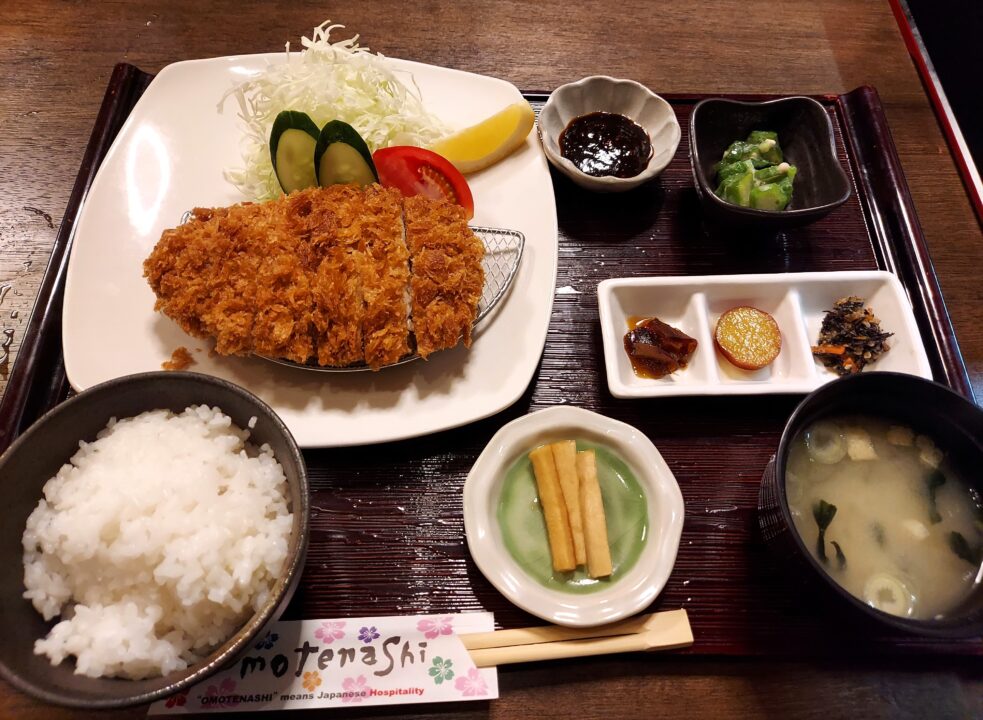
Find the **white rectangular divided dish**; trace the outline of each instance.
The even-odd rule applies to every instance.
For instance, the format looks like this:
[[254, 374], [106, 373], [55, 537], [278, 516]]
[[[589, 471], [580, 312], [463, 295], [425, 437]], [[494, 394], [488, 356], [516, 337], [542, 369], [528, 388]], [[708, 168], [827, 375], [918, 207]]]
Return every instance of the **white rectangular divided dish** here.
[[[895, 371], [932, 379], [930, 365], [906, 293], [895, 275], [884, 271], [831, 272], [680, 277], [648, 277], [607, 279], [598, 286], [598, 299], [608, 387], [614, 397], [625, 398], [683, 395], [807, 393], [838, 376], [813, 358], [810, 347], [817, 342], [822, 320], [837, 299], [852, 295], [861, 296], [880, 320], [882, 329], [895, 335], [888, 340], [890, 350], [864, 371]], [[773, 315], [782, 333], [782, 350], [772, 365], [757, 371], [742, 370], [729, 363], [715, 347], [712, 333], [721, 314], [736, 306], [752, 306]], [[698, 340], [698, 347], [687, 367], [661, 379], [640, 378], [634, 373], [623, 344], [630, 317], [655, 317]]]

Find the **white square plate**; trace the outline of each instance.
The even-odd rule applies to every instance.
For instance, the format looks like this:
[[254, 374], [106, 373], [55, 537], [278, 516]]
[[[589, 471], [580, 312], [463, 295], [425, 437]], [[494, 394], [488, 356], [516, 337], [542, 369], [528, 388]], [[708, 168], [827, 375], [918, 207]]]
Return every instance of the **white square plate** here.
[[[223, 178], [223, 169], [241, 165], [239, 142], [243, 134], [232, 98], [220, 114], [216, 105], [229, 88], [284, 57], [279, 53], [180, 62], [164, 68], [151, 83], [125, 123], [98, 172], [80, 213], [68, 270], [63, 317], [63, 342], [67, 377], [76, 391], [127, 374], [157, 370], [179, 345], [189, 348], [195, 361], [189, 370], [222, 377], [251, 390], [274, 408], [303, 447], [345, 446], [381, 442], [423, 435], [481, 419], [510, 406], [526, 390], [541, 356], [551, 312], [557, 261], [557, 219], [549, 169], [534, 132], [517, 152], [498, 164], [468, 178], [476, 205], [474, 225], [520, 230], [527, 238], [524, 255], [511, 292], [478, 331], [471, 351], [459, 348], [434, 355], [431, 359], [373, 373], [325, 374], [285, 367], [261, 359], [209, 356], [207, 342], [188, 337], [177, 325], [153, 309], [154, 296], [142, 275], [142, 263], [165, 229], [177, 225], [185, 211], [197, 206], [223, 206], [248, 200]], [[452, 128], [466, 127], [522, 98], [516, 87], [499, 79], [389, 58], [394, 70], [412, 73], [427, 107]]]
[[[597, 289], [608, 387], [614, 397], [629, 398], [681, 395], [807, 393], [838, 376], [813, 358], [810, 347], [817, 341], [822, 320], [837, 299], [851, 295], [862, 296], [880, 320], [883, 330], [895, 333], [888, 341], [890, 350], [864, 371], [897, 371], [932, 379], [931, 368], [905, 291], [894, 274], [883, 271], [833, 272], [679, 277], [616, 278], [603, 281]], [[719, 317], [731, 307], [750, 305], [773, 315], [782, 333], [782, 349], [774, 363], [754, 373], [734, 367], [716, 349], [712, 335]], [[687, 367], [660, 379], [640, 378], [634, 373], [623, 344], [630, 317], [656, 317], [696, 339], [699, 345]]]

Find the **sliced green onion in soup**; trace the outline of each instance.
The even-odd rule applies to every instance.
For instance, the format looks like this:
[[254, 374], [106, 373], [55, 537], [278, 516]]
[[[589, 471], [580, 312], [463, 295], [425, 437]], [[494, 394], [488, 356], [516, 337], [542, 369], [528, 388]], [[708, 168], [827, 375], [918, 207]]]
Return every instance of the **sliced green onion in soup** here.
[[814, 460], [823, 464], [835, 464], [844, 458], [847, 452], [847, 444], [843, 430], [838, 423], [827, 421], [817, 421], [807, 428], [804, 434], [806, 448], [810, 457]]
[[886, 573], [876, 573], [869, 578], [864, 585], [863, 598], [866, 603], [872, 607], [895, 616], [906, 617], [911, 616], [915, 602], [915, 596], [901, 580]]

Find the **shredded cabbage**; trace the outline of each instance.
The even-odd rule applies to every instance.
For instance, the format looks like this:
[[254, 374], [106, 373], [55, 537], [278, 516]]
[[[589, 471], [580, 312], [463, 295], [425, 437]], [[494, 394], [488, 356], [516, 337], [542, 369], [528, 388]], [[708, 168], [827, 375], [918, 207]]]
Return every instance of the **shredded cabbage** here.
[[269, 137], [274, 119], [283, 109], [306, 112], [319, 127], [336, 118], [348, 123], [359, 132], [371, 150], [398, 144], [428, 147], [448, 132], [439, 120], [424, 108], [419, 90], [411, 74], [406, 72], [415, 92], [401, 82], [382, 56], [358, 45], [358, 36], [331, 43], [330, 33], [345, 26], [326, 22], [314, 29], [312, 38], [302, 37], [303, 51], [290, 53], [290, 43], [286, 43], [286, 59], [228, 91], [217, 106], [220, 113], [228, 96], [235, 96], [239, 106], [239, 117], [245, 122], [245, 136], [242, 142], [243, 167], [225, 170], [224, 176], [248, 198], [259, 201], [272, 199], [283, 194], [270, 159]]

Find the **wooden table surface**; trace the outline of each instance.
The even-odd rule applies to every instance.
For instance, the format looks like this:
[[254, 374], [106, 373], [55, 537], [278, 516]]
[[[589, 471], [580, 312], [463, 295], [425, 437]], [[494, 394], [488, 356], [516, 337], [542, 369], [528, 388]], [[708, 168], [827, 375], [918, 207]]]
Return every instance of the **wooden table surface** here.
[[[38, 0], [0, 6], [0, 216], [0, 341], [9, 338], [10, 359], [0, 362], [0, 393], [16, 353], [102, 96], [114, 64], [125, 60], [151, 73], [182, 59], [277, 50], [331, 16], [361, 35], [363, 44], [388, 55], [500, 77], [525, 90], [545, 90], [592, 73], [634, 78], [659, 92], [814, 94], [843, 92], [866, 83], [880, 92], [977, 397], [983, 397], [983, 288], [976, 275], [983, 262], [981, 233], [931, 109], [903, 45], [886, 0], [833, 0], [773, 3], [751, 16], [748, 3], [731, 0], [667, 4], [623, 0], [616, 4], [499, 1], [478, 3], [367, 1], [332, 8], [322, 3], [275, 4], [234, 0], [73, 3]], [[714, 660], [694, 657], [634, 656], [503, 669], [500, 700], [455, 706], [358, 711], [357, 717], [729, 717], [983, 717], [983, 668], [978, 661], [909, 660], [887, 663]], [[0, 717], [70, 717], [74, 714], [43, 706], [0, 682]], [[140, 717], [146, 708], [135, 708], [117, 716]]]

